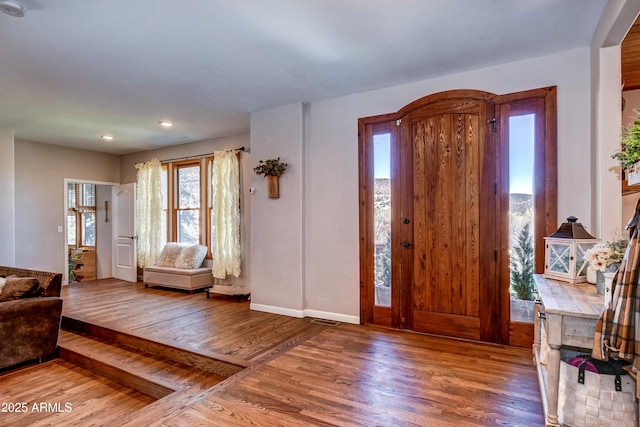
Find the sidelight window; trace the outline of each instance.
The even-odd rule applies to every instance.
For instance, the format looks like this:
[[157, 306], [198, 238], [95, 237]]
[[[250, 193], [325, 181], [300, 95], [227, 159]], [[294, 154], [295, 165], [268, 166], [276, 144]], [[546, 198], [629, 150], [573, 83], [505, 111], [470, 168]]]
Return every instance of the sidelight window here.
[[509, 130], [508, 134], [509, 160], [509, 254], [511, 309], [511, 320], [521, 322], [533, 322], [533, 317], [531, 300], [535, 291], [533, 276], [535, 271], [534, 222], [534, 189], [533, 185], [534, 171], [535, 114], [511, 115], [508, 121]]
[[374, 253], [375, 305], [389, 307], [391, 303], [391, 259], [391, 184], [390, 167], [391, 137], [389, 133], [373, 135], [374, 171], [374, 226], [375, 248]]

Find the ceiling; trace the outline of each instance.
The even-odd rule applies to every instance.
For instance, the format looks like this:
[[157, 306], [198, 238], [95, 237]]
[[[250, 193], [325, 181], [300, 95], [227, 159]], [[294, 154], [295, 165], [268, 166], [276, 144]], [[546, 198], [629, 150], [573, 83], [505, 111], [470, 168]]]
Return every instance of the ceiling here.
[[[0, 13], [0, 128], [14, 129], [16, 138], [120, 154], [207, 139], [248, 131], [250, 112], [297, 102], [310, 102], [567, 50], [589, 45], [607, 0], [547, 0], [525, 1], [495, 0], [269, 0], [173, 0], [19, 0], [26, 8], [25, 17], [17, 18]], [[172, 120], [176, 126], [165, 130], [158, 125], [159, 120]], [[113, 142], [100, 141], [100, 134], [114, 134]]]

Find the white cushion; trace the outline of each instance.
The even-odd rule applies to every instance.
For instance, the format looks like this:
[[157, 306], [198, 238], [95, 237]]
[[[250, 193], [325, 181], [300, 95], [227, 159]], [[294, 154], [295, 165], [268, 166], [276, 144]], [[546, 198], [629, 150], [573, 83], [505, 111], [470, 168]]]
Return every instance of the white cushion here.
[[156, 263], [157, 266], [168, 267], [174, 267], [177, 259], [185, 246], [181, 244], [173, 242], [168, 242], [163, 249], [157, 262]]
[[192, 269], [197, 268], [201, 266], [204, 259], [207, 253], [207, 247], [202, 245], [189, 245], [191, 246], [184, 247], [175, 261], [175, 268]]

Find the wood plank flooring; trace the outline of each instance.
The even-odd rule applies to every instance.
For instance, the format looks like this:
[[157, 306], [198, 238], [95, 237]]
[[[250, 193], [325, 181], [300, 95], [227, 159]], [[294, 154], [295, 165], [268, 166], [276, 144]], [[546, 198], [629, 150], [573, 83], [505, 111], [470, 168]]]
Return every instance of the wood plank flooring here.
[[[61, 359], [56, 359], [49, 362], [19, 370], [0, 377], [0, 425], [21, 427], [26, 426], [68, 426], [117, 425], [119, 420], [129, 413], [133, 413], [154, 402], [154, 398], [121, 385]], [[26, 403], [25, 412], [15, 412], [8, 404]], [[41, 407], [41, 402], [47, 406]]]
[[[145, 289], [142, 284], [131, 284], [114, 280], [73, 284], [63, 289], [64, 315], [81, 322], [88, 322], [128, 334], [140, 336], [207, 356], [223, 355], [243, 364], [245, 369], [208, 389], [188, 394], [174, 393], [116, 419], [95, 416], [89, 425], [166, 426], [436, 426], [543, 426], [544, 422], [536, 375], [530, 350], [354, 325], [327, 326], [311, 323], [309, 319], [297, 319], [249, 310], [249, 304], [221, 297], [207, 299], [204, 294], [189, 294], [157, 289]], [[110, 406], [96, 403], [107, 414]], [[0, 376], [0, 389], [4, 388]]]
[[93, 282], [80, 282], [63, 287], [62, 294], [64, 299], [63, 316], [153, 340], [160, 343], [185, 349], [214, 357], [230, 358], [238, 362], [252, 363], [262, 361], [323, 330], [325, 326], [310, 323], [310, 319], [300, 319], [249, 310], [249, 303], [245, 301], [239, 303], [234, 299], [223, 296], [213, 296], [207, 299], [204, 293], [191, 294], [175, 291], [144, 287], [141, 283], [134, 284], [110, 279]]

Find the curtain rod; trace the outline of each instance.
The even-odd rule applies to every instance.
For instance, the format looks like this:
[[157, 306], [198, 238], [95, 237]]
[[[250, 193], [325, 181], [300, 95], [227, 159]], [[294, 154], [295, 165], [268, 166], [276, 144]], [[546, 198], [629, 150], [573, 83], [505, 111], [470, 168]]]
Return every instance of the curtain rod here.
[[[173, 161], [185, 160], [196, 159], [207, 157], [215, 154], [215, 152], [211, 152], [213, 153], [208, 153], [195, 156], [188, 156], [186, 157], [167, 159], [159, 161], [162, 163]], [[248, 150], [246, 150], [244, 146], [241, 147], [236, 149], [224, 150], [218, 150], [221, 151], [233, 151], [248, 152]]]

